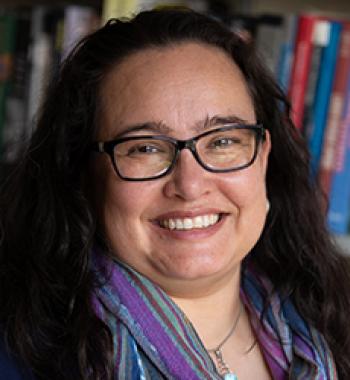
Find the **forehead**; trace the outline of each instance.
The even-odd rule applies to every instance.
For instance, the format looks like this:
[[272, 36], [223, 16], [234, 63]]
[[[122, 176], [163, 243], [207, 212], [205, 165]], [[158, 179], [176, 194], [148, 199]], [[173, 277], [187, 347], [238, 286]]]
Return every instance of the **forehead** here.
[[134, 124], [155, 123], [160, 123], [167, 126], [170, 130], [183, 135], [190, 132], [191, 128], [212, 117], [233, 115], [249, 122], [255, 122], [254, 107], [244, 78], [238, 67], [228, 55], [219, 48], [194, 42], [188, 42], [159, 48], [149, 48], [131, 55], [118, 64], [107, 74], [100, 88], [101, 107], [99, 127], [99, 137], [106, 139], [122, 133], [124, 128]]

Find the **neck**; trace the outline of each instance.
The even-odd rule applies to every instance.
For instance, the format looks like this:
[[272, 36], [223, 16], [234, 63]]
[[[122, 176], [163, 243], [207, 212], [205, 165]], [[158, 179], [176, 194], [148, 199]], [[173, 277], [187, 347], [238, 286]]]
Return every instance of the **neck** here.
[[216, 347], [225, 337], [232, 328], [234, 322], [239, 314], [241, 302], [239, 296], [240, 282], [239, 269], [230, 278], [230, 279], [217, 288], [207, 294], [195, 297], [172, 297], [174, 301], [178, 304], [192, 324], [197, 332], [206, 348]]

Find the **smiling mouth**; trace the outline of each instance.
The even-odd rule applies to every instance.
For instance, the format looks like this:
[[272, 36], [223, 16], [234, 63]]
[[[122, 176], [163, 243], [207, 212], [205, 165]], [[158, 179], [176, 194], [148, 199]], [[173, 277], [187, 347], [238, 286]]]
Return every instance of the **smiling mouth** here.
[[204, 229], [210, 227], [218, 223], [222, 218], [224, 214], [208, 214], [206, 215], [202, 215], [191, 218], [185, 217], [187, 218], [171, 218], [165, 219], [158, 221], [159, 226], [166, 229], [171, 230], [183, 230]]

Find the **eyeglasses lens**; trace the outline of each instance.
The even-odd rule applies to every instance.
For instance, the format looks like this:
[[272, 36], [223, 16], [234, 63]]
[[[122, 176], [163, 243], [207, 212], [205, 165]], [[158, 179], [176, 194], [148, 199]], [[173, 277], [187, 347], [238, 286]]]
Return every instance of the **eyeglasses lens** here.
[[[254, 158], [256, 142], [256, 132], [252, 129], [236, 128], [219, 131], [202, 136], [197, 140], [195, 145], [198, 159], [203, 166], [213, 171], [226, 171], [242, 167], [250, 163]], [[176, 143], [152, 137], [151, 138], [134, 139], [125, 141], [115, 146], [114, 151], [114, 156], [115, 164], [120, 174], [124, 177], [132, 179], [145, 179], [159, 176], [168, 170], [173, 163], [176, 155]]]

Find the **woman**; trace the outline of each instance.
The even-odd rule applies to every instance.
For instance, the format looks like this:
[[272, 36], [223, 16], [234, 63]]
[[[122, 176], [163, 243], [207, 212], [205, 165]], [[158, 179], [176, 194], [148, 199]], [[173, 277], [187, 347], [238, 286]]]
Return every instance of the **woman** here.
[[350, 334], [347, 328], [350, 282], [349, 266], [333, 245], [325, 229], [321, 197], [316, 187], [308, 180], [308, 154], [289, 117], [289, 106], [286, 98], [260, 64], [250, 46], [215, 21], [190, 11], [169, 10], [143, 12], [130, 21], [113, 21], [81, 42], [64, 64], [58, 79], [51, 85], [32, 140], [1, 191], [1, 221], [2, 225], [0, 311], [3, 341], [2, 363], [5, 369], [19, 372], [24, 367], [34, 379], [287, 379], [346, 379], [350, 374]]

